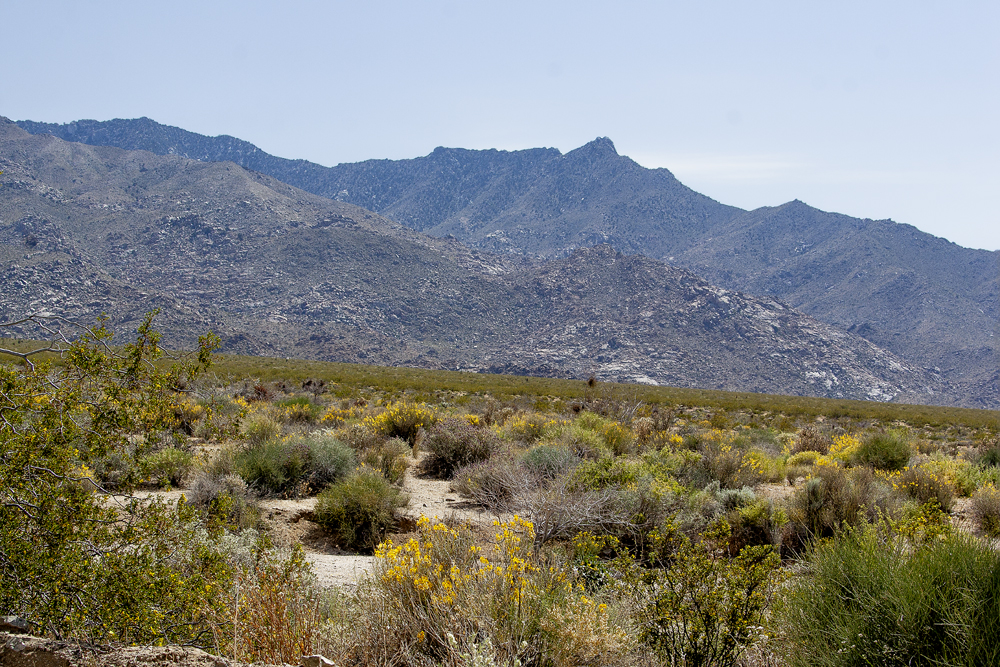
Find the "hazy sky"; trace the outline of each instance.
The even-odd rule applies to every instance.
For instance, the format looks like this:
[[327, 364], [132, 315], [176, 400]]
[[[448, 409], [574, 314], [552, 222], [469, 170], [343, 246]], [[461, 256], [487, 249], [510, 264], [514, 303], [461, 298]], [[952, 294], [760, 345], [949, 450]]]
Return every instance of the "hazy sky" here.
[[649, 167], [667, 167], [685, 184], [724, 203], [750, 208], [799, 199], [819, 208], [862, 217], [895, 219], [972, 248], [1000, 248], [1000, 2], [809, 2], [600, 2], [378, 2], [210, 2], [68, 2], [0, 0], [0, 116], [49, 122], [145, 117], [201, 133], [234, 135], [282, 157], [309, 159], [327, 165], [373, 158], [417, 157], [438, 146], [515, 149], [549, 145], [566, 152], [602, 135], [612, 138], [619, 152]]

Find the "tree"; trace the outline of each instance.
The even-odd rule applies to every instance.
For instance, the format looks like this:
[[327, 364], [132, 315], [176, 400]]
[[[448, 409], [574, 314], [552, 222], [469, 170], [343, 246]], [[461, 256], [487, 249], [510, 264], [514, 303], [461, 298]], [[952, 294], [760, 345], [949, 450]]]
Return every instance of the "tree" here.
[[[225, 562], [199, 544], [194, 510], [182, 502], [175, 506], [105, 493], [89, 469], [96, 460], [114, 451], [132, 466], [172, 424], [175, 389], [184, 386], [208, 367], [219, 338], [211, 334], [201, 337], [198, 352], [165, 368], [159, 335], [151, 328], [155, 312], [146, 315], [133, 343], [115, 347], [104, 319], [91, 328], [58, 316], [32, 316], [0, 326], [0, 333], [34, 325], [47, 334], [48, 343], [28, 351], [0, 348], [0, 352], [21, 363], [0, 364], [0, 614], [17, 614], [38, 629], [59, 636], [70, 634], [95, 640], [152, 641], [200, 641], [213, 606], [212, 582], [225, 577]], [[134, 475], [126, 480], [126, 492], [138, 479]]]

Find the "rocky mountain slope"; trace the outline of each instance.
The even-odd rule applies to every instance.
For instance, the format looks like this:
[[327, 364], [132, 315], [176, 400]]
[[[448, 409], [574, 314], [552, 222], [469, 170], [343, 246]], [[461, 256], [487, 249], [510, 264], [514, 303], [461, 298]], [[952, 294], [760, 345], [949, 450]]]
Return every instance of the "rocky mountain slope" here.
[[552, 148], [509, 152], [438, 148], [426, 157], [409, 160], [373, 160], [328, 168], [301, 160], [283, 160], [232, 137], [207, 137], [140, 119], [102, 122], [82, 121], [65, 125], [20, 122], [28, 130], [82, 142], [182, 155], [201, 160], [231, 160], [316, 194], [366, 207], [412, 228], [437, 236], [449, 235], [480, 249], [545, 257], [562, 257], [577, 248], [604, 242], [625, 253], [638, 253], [689, 269], [726, 288], [777, 298], [821, 320], [850, 330], [920, 366], [941, 375], [994, 405], [1000, 393], [1000, 371], [996, 343], [1000, 293], [1000, 253], [966, 249], [893, 221], [873, 221], [819, 211], [798, 201], [748, 212], [720, 204], [683, 186], [665, 169], [649, 170], [618, 154], [609, 139], [599, 139], [564, 155]]
[[209, 327], [221, 332], [227, 349], [260, 354], [456, 369], [605, 379], [826, 396], [969, 405], [969, 400], [937, 374], [914, 366], [863, 339], [802, 314], [774, 300], [755, 298], [714, 286], [687, 271], [644, 256], [626, 256], [606, 245], [579, 250], [557, 260], [535, 263], [471, 249], [455, 240], [428, 237], [354, 205], [313, 195], [232, 164], [72, 143], [50, 136], [32, 136], [9, 121], [0, 121], [0, 271], [6, 289], [0, 296], [0, 316], [5, 320], [38, 310], [88, 319], [107, 311], [117, 322], [134, 322], [151, 306], [165, 309], [159, 324], [170, 344], [187, 344]]

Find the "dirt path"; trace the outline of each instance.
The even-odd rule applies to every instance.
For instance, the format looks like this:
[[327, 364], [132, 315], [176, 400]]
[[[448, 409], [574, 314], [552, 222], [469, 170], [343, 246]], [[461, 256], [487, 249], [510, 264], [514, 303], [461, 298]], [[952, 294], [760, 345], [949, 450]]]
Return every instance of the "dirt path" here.
[[430, 518], [451, 519], [476, 525], [490, 525], [497, 517], [476, 504], [464, 499], [451, 489], [451, 481], [425, 477], [418, 474], [419, 463], [424, 459], [421, 455], [414, 466], [407, 470], [402, 487], [410, 496], [409, 507], [404, 511], [405, 516], [415, 521], [424, 515]]
[[[376, 558], [342, 550], [312, 518], [317, 501], [315, 497], [295, 500], [265, 499], [259, 503], [263, 517], [276, 543], [289, 546], [301, 543], [321, 585], [351, 588], [364, 576], [372, 570]], [[477, 526], [489, 526], [496, 517], [476, 505], [465, 500], [451, 490], [449, 481], [427, 478], [415, 474], [420, 459], [407, 471], [402, 487], [409, 496], [409, 506], [402, 512], [403, 518], [397, 532], [388, 536], [395, 541], [408, 539], [420, 516], [470, 523]]]
[[[318, 499], [313, 498], [283, 499], [265, 498], [258, 503], [266, 529], [276, 545], [290, 547], [296, 544], [302, 545], [321, 585], [353, 588], [361, 578], [370, 573], [375, 562], [374, 556], [359, 554], [343, 550], [312, 518]], [[409, 503], [402, 513], [402, 519], [395, 533], [390, 533], [389, 538], [398, 541], [409, 539], [417, 521], [421, 516], [471, 524], [477, 527], [486, 527], [499, 517], [464, 499], [451, 489], [451, 482], [420, 476], [419, 469], [421, 455], [406, 472], [402, 487], [409, 497]], [[139, 497], [158, 497], [169, 502], [176, 502], [185, 492], [184, 488], [167, 491], [139, 491], [134, 494]], [[114, 500], [122, 501], [122, 497], [112, 496]]]

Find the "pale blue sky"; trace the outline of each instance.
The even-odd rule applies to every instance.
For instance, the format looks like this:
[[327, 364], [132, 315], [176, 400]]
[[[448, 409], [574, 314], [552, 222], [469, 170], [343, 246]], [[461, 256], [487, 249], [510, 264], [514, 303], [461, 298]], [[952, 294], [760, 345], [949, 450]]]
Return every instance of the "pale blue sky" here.
[[207, 135], [233, 134], [282, 157], [311, 159], [322, 164], [425, 155], [437, 146], [514, 149], [551, 145], [567, 152], [598, 136], [610, 136], [620, 152], [649, 167], [667, 167], [689, 186], [725, 203], [751, 208], [799, 199], [817, 207], [863, 217], [895, 219], [969, 247], [1000, 249], [1000, 3], [994, 2], [600, 2], [209, 2], [69, 2], [0, 0], [2, 59], [0, 116], [51, 122], [145, 116]]

